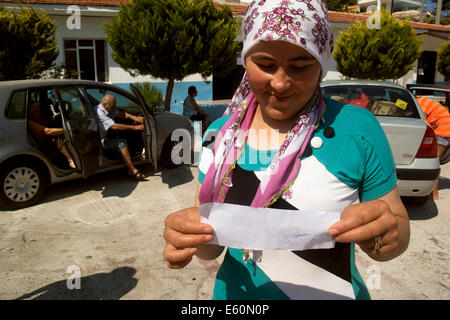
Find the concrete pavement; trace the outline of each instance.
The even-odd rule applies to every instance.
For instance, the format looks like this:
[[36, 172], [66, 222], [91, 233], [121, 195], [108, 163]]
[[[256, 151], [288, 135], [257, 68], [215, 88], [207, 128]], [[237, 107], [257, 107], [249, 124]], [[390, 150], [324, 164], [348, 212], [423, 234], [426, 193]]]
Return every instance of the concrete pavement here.
[[[0, 299], [211, 299], [215, 275], [220, 261], [201, 262], [194, 258], [193, 262], [183, 270], [169, 270], [163, 258], [164, 241], [162, 236], [164, 220], [168, 213], [193, 205], [197, 175], [197, 167], [182, 166], [176, 169], [153, 173], [147, 167], [148, 181], [138, 183], [126, 177], [126, 171], [111, 172], [92, 177], [85, 181], [79, 180], [53, 186], [39, 205], [13, 212], [0, 211]], [[357, 250], [356, 262], [362, 276], [366, 281], [373, 299], [450, 299], [449, 241], [450, 215], [450, 163], [442, 167], [440, 200], [430, 201], [422, 208], [408, 207], [411, 220], [411, 241], [408, 251], [395, 260], [383, 263], [375, 262]]]

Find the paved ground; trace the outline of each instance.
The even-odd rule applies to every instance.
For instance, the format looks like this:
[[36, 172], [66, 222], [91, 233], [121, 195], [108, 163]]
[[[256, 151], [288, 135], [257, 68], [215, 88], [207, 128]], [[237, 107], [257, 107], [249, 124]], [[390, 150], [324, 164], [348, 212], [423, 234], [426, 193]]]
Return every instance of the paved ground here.
[[[180, 271], [171, 270], [167, 268], [162, 256], [164, 241], [162, 237], [164, 219], [167, 214], [193, 204], [197, 167], [185, 167], [154, 173], [147, 171], [150, 176], [146, 182], [134, 182], [125, 177], [125, 171], [102, 174], [84, 181], [75, 181], [53, 186], [41, 204], [14, 212], [0, 211], [0, 299], [210, 299], [215, 273], [219, 265], [218, 261], [200, 262], [196, 259], [186, 268]], [[430, 201], [421, 209], [409, 207], [412, 234], [409, 250], [400, 257], [390, 262], [378, 263], [357, 251], [357, 265], [374, 299], [450, 299], [449, 241], [450, 215], [450, 163], [442, 169], [440, 200]], [[68, 286], [76, 287], [80, 284], [81, 289], [68, 290]]]

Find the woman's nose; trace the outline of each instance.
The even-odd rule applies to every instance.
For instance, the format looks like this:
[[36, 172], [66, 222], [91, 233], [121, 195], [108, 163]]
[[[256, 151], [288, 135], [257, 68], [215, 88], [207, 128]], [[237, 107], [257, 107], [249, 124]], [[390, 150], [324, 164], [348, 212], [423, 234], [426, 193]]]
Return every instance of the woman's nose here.
[[271, 85], [274, 90], [278, 92], [282, 92], [287, 90], [290, 86], [290, 79], [288, 75], [283, 68], [278, 68], [278, 69], [273, 75], [271, 81]]

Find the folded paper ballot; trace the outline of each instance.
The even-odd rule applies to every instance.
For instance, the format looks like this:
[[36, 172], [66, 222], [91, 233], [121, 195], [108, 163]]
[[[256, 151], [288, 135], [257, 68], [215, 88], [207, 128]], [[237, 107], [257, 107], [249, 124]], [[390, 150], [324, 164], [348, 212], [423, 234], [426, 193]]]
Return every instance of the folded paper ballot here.
[[207, 203], [199, 206], [200, 216], [200, 222], [210, 224], [214, 230], [214, 238], [208, 244], [217, 244], [223, 246], [235, 248], [257, 250], [300, 250], [333, 248], [335, 243], [328, 233], [328, 228], [340, 219], [340, 212], [317, 212], [264, 208], [257, 208], [225, 203]]

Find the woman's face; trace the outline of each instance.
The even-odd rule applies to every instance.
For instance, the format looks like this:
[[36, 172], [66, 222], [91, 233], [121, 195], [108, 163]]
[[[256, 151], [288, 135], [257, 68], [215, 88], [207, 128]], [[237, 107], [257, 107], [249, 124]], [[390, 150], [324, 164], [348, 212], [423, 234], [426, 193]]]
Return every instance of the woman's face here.
[[307, 51], [300, 47], [284, 41], [267, 41], [256, 44], [246, 55], [246, 69], [251, 90], [258, 102], [263, 114], [275, 120], [289, 120], [295, 117], [298, 113], [307, 103], [312, 97], [318, 85], [321, 71], [320, 63], [311, 55]]

